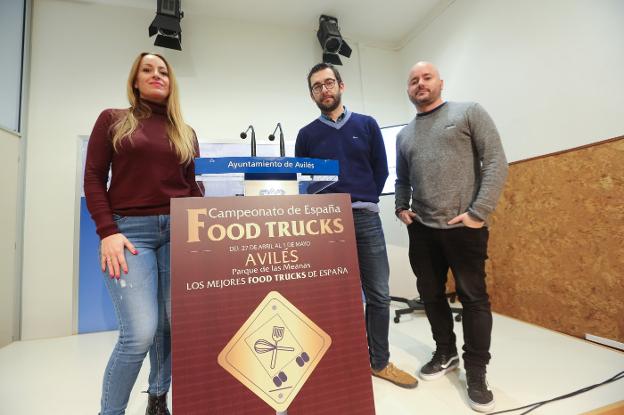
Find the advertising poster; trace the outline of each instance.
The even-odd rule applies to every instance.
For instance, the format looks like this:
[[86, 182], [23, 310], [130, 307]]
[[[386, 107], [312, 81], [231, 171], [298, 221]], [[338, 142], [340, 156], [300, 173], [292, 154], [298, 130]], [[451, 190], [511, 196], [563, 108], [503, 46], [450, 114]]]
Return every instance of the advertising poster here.
[[171, 229], [173, 381], [173, 407], [177, 414], [235, 414], [268, 415], [272, 414], [307, 415], [332, 413], [366, 415], [375, 413], [350, 198], [346, 193], [321, 195], [195, 198], [173, 199], [171, 207], [172, 225]]

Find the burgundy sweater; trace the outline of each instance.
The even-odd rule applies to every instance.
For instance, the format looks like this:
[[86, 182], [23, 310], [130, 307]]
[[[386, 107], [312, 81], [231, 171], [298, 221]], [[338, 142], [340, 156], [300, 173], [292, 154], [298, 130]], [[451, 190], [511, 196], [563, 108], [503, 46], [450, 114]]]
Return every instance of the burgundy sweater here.
[[[193, 161], [187, 165], [181, 164], [167, 135], [166, 128], [168, 120], [165, 106], [148, 103], [152, 111], [152, 116], [141, 120], [131, 139], [126, 138], [122, 140], [117, 152], [113, 148], [111, 127], [118, 116], [122, 116], [126, 110], [105, 109], [98, 117], [88, 143], [84, 180], [84, 190], [88, 209], [96, 225], [97, 232], [101, 239], [119, 232], [113, 218], [113, 213], [124, 216], [144, 216], [170, 214], [170, 198], [194, 196], [202, 196], [201, 191], [195, 181], [195, 166]], [[106, 189], [109, 167], [112, 171], [110, 189]], [[198, 144], [195, 138], [196, 156], [198, 156]]]

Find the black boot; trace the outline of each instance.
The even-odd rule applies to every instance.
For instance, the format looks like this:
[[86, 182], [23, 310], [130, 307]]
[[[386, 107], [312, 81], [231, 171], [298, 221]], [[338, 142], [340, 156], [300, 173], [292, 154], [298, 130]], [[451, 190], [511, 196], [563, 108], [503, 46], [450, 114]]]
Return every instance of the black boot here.
[[160, 396], [149, 394], [148, 399], [148, 404], [145, 415], [171, 415], [168, 409], [167, 404], [167, 393]]
[[482, 368], [466, 368], [467, 390], [469, 403], [472, 409], [479, 412], [490, 412], [495, 408], [495, 403], [493, 394], [486, 379], [486, 371], [484, 367]]

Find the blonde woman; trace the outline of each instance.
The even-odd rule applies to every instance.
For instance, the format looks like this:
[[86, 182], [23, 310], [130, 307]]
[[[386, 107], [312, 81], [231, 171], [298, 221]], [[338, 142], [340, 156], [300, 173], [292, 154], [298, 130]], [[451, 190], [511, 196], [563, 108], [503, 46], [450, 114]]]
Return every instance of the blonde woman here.
[[[170, 242], [169, 215], [171, 198], [201, 196], [202, 191], [195, 181], [194, 159], [198, 154], [198, 144], [193, 130], [185, 124], [181, 114], [176, 80], [171, 67], [161, 55], [143, 52], [135, 59], [128, 78], [127, 89], [130, 109], [105, 109], [97, 119], [88, 144], [84, 183], [87, 205], [101, 241], [100, 250], [101, 267], [119, 324], [119, 337], [104, 373], [100, 415], [124, 414], [130, 394], [146, 354], [150, 355], [149, 393], [147, 415], [169, 415], [166, 399], [171, 380], [170, 311]], [[109, 168], [112, 172], [110, 187], [106, 188]]]

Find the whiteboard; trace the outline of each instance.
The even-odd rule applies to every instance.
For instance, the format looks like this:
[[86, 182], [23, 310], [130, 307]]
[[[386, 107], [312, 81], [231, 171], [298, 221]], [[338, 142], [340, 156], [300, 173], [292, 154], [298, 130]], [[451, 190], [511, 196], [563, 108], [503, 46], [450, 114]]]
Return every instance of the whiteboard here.
[[381, 127], [382, 134], [388, 163], [389, 175], [381, 194], [394, 194], [395, 190], [396, 170], [396, 142], [397, 134], [408, 124], [402, 124], [394, 126]]

